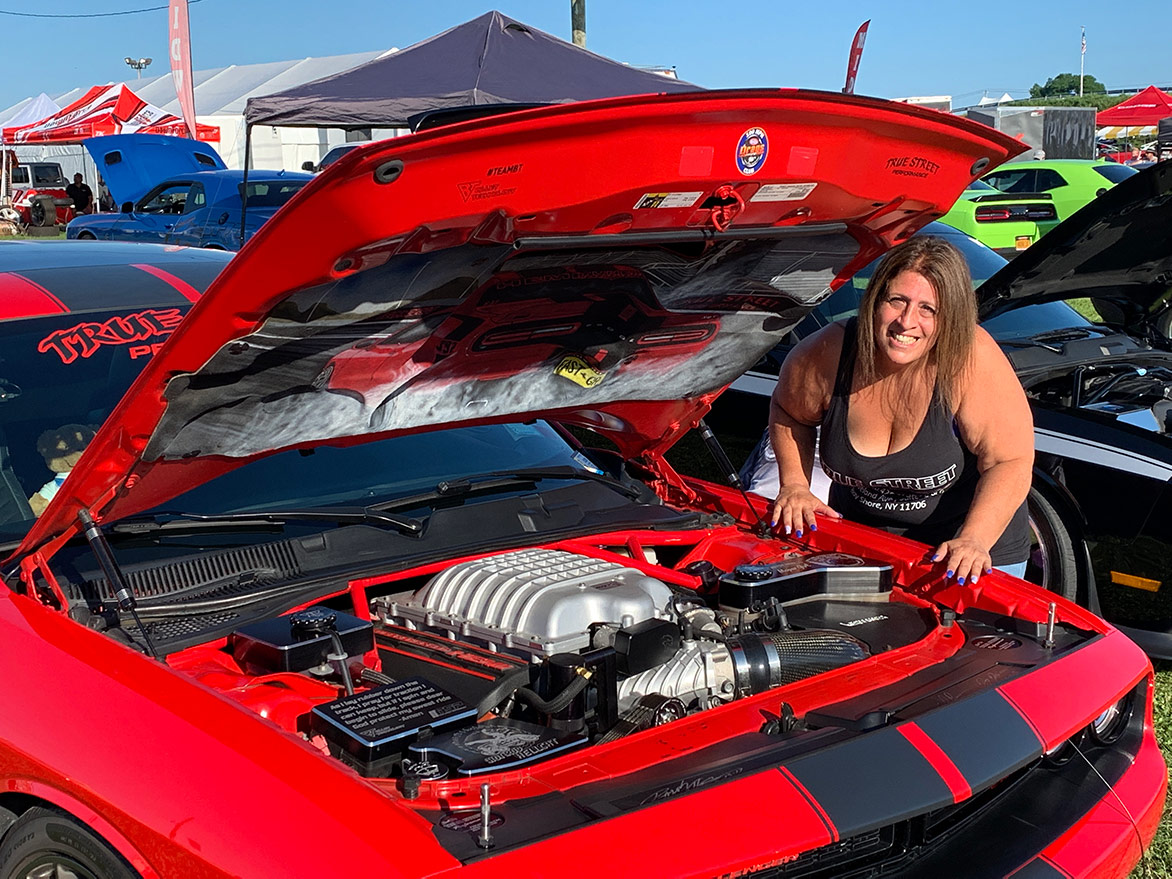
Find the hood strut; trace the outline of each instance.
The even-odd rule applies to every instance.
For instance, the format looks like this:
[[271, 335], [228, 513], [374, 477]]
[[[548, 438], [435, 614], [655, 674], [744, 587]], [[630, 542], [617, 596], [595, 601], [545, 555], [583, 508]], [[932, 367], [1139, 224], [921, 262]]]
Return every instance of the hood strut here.
[[155, 659], [159, 658], [151, 639], [137, 612], [137, 601], [125, 580], [103, 533], [88, 511], [83, 507], [78, 513], [78, 519], [81, 524], [84, 535], [117, 599], [120, 609], [130, 612], [145, 640], [151, 656]]

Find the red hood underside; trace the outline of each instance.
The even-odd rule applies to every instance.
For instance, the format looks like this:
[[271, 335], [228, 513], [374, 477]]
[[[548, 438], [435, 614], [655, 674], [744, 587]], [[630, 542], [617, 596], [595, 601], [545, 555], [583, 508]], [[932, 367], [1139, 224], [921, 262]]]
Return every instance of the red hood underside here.
[[79, 508], [107, 520], [147, 509], [256, 457], [287, 448], [362, 442], [388, 435], [469, 423], [551, 417], [589, 424], [612, 437], [625, 454], [659, 454], [693, 423], [715, 395], [855, 270], [944, 211], [976, 176], [1024, 149], [1021, 144], [981, 125], [944, 114], [871, 99], [781, 89], [633, 97], [538, 109], [448, 127], [361, 148], [343, 157], [298, 194], [231, 262], [123, 400], [23, 545], [22, 553], [74, 528]]

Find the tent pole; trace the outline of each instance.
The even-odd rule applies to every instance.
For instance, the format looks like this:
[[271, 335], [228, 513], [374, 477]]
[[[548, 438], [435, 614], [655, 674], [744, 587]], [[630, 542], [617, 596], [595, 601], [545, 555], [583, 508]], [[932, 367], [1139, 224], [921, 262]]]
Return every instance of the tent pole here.
[[243, 248], [245, 236], [248, 183], [248, 175], [251, 159], [251, 133], [252, 125], [246, 122], [246, 137], [244, 163], [243, 171], [241, 223], [240, 224], [241, 246]]

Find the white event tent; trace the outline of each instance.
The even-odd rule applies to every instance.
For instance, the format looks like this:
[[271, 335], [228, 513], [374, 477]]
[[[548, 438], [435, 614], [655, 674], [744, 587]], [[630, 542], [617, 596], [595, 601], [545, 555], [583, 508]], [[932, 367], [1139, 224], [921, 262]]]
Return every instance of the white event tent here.
[[[214, 145], [230, 169], [244, 167], [244, 112], [248, 98], [270, 94], [348, 70], [398, 50], [387, 50], [257, 64], [231, 66], [193, 72], [193, 78], [197, 121], [220, 128], [221, 140]], [[329, 148], [347, 139], [340, 129], [317, 129], [256, 127], [252, 133], [253, 166], [298, 170], [304, 161], [317, 161]], [[62, 94], [26, 99], [0, 111], [0, 127], [11, 126], [49, 115], [56, 109], [51, 105], [66, 106], [84, 94], [91, 82]], [[21, 161], [51, 160], [60, 162], [67, 177], [77, 170], [92, 180], [93, 166], [79, 146], [35, 145], [16, 148]], [[132, 80], [128, 83], [141, 98], [171, 114], [182, 115], [169, 71], [161, 75]], [[372, 131], [374, 139], [400, 133], [393, 129]]]

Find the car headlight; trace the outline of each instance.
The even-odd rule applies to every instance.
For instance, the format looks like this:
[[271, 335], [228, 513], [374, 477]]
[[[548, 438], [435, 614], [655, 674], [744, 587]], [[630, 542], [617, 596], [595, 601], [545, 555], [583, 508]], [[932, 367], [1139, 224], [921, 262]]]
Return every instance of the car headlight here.
[[1131, 716], [1132, 704], [1130, 693], [1102, 711], [1089, 725], [1088, 731], [1092, 739], [1097, 743], [1103, 745], [1109, 745], [1118, 740], [1127, 726]]

